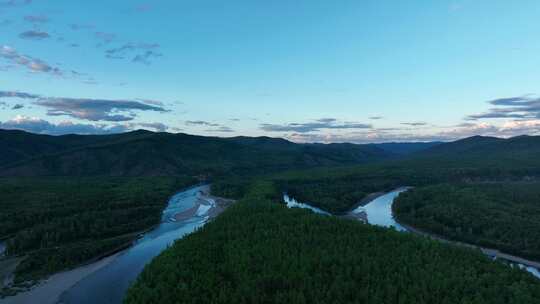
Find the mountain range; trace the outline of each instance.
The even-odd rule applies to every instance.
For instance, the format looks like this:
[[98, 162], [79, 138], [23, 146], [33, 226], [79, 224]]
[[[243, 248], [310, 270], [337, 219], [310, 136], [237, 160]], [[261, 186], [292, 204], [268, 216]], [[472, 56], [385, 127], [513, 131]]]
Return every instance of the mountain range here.
[[343, 143], [335, 144], [298, 144], [280, 138], [260, 137], [235, 137], [227, 138], [196, 136], [185, 134], [158, 133], [141, 130], [116, 135], [69, 135], [59, 136], [41, 135], [15, 130], [0, 130], [0, 176], [140, 176], [193, 175], [213, 176], [223, 174], [249, 175], [269, 173], [287, 169], [302, 169], [314, 167], [337, 166], [373, 163], [392, 160], [413, 166], [420, 166], [427, 163], [435, 163], [439, 165], [468, 164], [520, 166], [540, 165], [540, 137], [523, 136], [506, 139], [476, 136], [452, 142], [360, 144]]

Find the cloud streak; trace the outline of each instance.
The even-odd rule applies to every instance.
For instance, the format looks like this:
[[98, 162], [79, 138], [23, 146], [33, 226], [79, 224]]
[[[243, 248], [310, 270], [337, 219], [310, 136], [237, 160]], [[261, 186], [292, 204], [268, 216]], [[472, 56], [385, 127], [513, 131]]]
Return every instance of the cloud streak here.
[[40, 118], [18, 115], [14, 118], [4, 122], [0, 122], [0, 129], [19, 130], [40, 134], [57, 135], [74, 134], [91, 135], [89, 134], [99, 135], [123, 133], [143, 128], [159, 132], [164, 132], [171, 128], [166, 125], [161, 123], [135, 123], [113, 124], [92, 124], [76, 123], [69, 121], [65, 121], [57, 123], [50, 122]]
[[0, 122], [0, 129], [21, 130], [39, 134], [57, 135], [72, 134], [109, 134], [125, 132], [129, 130], [126, 126], [118, 125], [113, 126], [86, 124], [80, 124], [67, 121], [58, 123], [53, 123], [39, 118], [23, 116], [19, 115], [12, 119], [4, 122]]
[[495, 107], [484, 113], [466, 116], [466, 120], [471, 120], [508, 118], [513, 119], [536, 119], [540, 118], [540, 98], [533, 98], [527, 96], [519, 97], [502, 98], [489, 101], [487, 102]]
[[24, 17], [24, 20], [30, 23], [36, 24], [39, 23], [45, 23], [49, 22], [49, 18], [47, 16], [43, 15], [28, 15]]
[[208, 122], [206, 121], [198, 120], [196, 121], [185, 121], [185, 125], [190, 126], [202, 126], [213, 127], [217, 127], [221, 126], [220, 124]]
[[429, 125], [425, 122], [404, 122], [406, 123], [401, 123], [401, 125], [404, 125], [413, 127], [417, 127]]
[[137, 54], [132, 58], [132, 62], [147, 64], [151, 64], [151, 59], [154, 58], [160, 57], [163, 55], [155, 51], [156, 49], [160, 48], [160, 45], [155, 43], [128, 43], [116, 48], [106, 49], [105, 54], [106, 58], [111, 59], [124, 59], [129, 56], [131, 57], [133, 52], [137, 52], [144, 51], [141, 53]]
[[50, 38], [50, 35], [46, 32], [35, 30], [28, 30], [30, 31], [26, 31], [19, 34], [19, 36], [21, 39], [32, 40], [41, 40]]
[[141, 63], [146, 65], [150, 65], [152, 63], [151, 60], [155, 58], [158, 58], [164, 56], [161, 53], [150, 50], [147, 51], [141, 54], [135, 56], [132, 60], [132, 62], [137, 63]]
[[225, 126], [220, 126], [220, 127], [213, 129], [208, 129], [204, 131], [209, 132], [227, 133], [230, 133], [235, 132], [232, 128]]
[[23, 92], [13, 91], [0, 91], [0, 98], [12, 98], [31, 99], [35, 99], [40, 98], [40, 95], [32, 94]]
[[155, 105], [156, 101], [152, 104], [147, 103], [137, 100], [113, 100], [103, 99], [81, 98], [51, 97], [43, 97], [39, 95], [21, 92], [0, 91], [0, 97], [4, 97], [28, 99], [33, 99], [35, 104], [47, 108], [47, 115], [52, 116], [69, 116], [80, 119], [92, 121], [106, 121], [113, 122], [132, 121], [136, 116], [135, 111], [169, 112], [160, 105]]
[[280, 125], [276, 124], [264, 124], [260, 125], [260, 129], [267, 132], [288, 132], [307, 133], [325, 130], [369, 129], [373, 127], [371, 124], [367, 124], [354, 122], [350, 122], [340, 123], [334, 118], [323, 118], [313, 122], [303, 123], [293, 123]]
[[217, 123], [208, 122], [208, 121], [197, 120], [195, 121], [185, 121], [185, 125], [188, 126], [193, 126], [208, 127], [210, 128], [203, 130], [206, 132], [210, 132], [215, 133], [213, 132], [224, 133], [228, 133], [235, 132], [233, 129], [227, 126]]
[[450, 141], [478, 135], [484, 136], [505, 137], [513, 137], [526, 134], [531, 135], [540, 135], [540, 120], [534, 121], [526, 121], [510, 122], [499, 126], [487, 123], [467, 123], [458, 125], [442, 130], [426, 133], [411, 132], [405, 129], [375, 129], [358, 132], [352, 132], [344, 134], [324, 133], [293, 133], [285, 136], [288, 140], [305, 143], [312, 142], [328, 143], [339, 142], [344, 142], [360, 144], [373, 143], [396, 142], [419, 142], [442, 141]]
[[58, 68], [50, 65], [44, 61], [37, 58], [34, 58], [26, 55], [22, 55], [13, 48], [5, 45], [0, 46], [0, 58], [7, 60], [13, 64], [25, 67], [29, 70], [34, 73], [45, 73], [53, 75], [62, 75], [62, 71]]
[[[131, 111], [146, 111], [167, 112], [164, 108], [143, 103], [138, 101], [128, 100], [116, 100], [76, 98], [53, 98], [39, 99], [35, 104], [48, 108], [47, 114], [51, 116], [61, 116], [65, 115], [80, 119], [94, 121], [112, 121], [116, 122], [133, 120], [136, 115]], [[130, 115], [121, 114], [128, 112]]]

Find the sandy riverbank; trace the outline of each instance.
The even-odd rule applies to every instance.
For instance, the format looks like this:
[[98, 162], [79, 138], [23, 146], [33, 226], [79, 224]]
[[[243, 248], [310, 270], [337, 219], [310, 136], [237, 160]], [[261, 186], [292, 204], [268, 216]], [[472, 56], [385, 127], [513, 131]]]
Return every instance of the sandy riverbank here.
[[120, 252], [89, 265], [77, 268], [73, 270], [63, 272], [53, 275], [48, 279], [34, 287], [30, 290], [16, 295], [16, 296], [6, 298], [0, 300], [0, 304], [26, 304], [31, 303], [50, 304], [54, 304], [58, 301], [61, 294], [69, 289], [81, 280], [109, 264], [124, 252]]
[[200, 196], [195, 203], [194, 206], [184, 211], [178, 213], [173, 216], [175, 221], [181, 221], [186, 220], [195, 216], [207, 216], [210, 218], [214, 218], [220, 214], [229, 206], [235, 201], [219, 197], [212, 196], [209, 191], [201, 191]]
[[[94, 263], [71, 270], [52, 275], [49, 279], [45, 280], [28, 291], [22, 292], [12, 297], [8, 297], [0, 300], [0, 304], [24, 304], [29, 303], [52, 304], [56, 304], [62, 294], [90, 275], [112, 263], [117, 257], [124, 253], [124, 250], [115, 254], [97, 261]], [[186, 220], [195, 216], [207, 217], [209, 219], [215, 218], [234, 202], [234, 200], [230, 200], [210, 195], [209, 191], [201, 191], [200, 196], [195, 203], [193, 207], [174, 215], [174, 220], [179, 221]], [[7, 271], [6, 267], [2, 267], [7, 273], [1, 277], [6, 277], [12, 271]], [[9, 265], [16, 265], [16, 262]]]
[[208, 193], [207, 193], [202, 197], [208, 200], [210, 200], [214, 202], [214, 206], [208, 211], [208, 215], [210, 219], [217, 217], [220, 214], [224, 211], [231, 205], [235, 203], [235, 200], [227, 199], [213, 196]]

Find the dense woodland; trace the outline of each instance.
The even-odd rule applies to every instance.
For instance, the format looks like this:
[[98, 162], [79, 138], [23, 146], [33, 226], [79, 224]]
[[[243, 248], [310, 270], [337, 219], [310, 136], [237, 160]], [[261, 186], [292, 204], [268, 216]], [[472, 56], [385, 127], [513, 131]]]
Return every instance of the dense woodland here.
[[400, 221], [413, 226], [451, 239], [499, 249], [505, 252], [534, 259], [540, 261], [540, 182], [508, 182], [504, 183], [457, 184], [444, 184], [417, 188], [401, 194], [394, 205], [394, 212]]
[[254, 180], [263, 179], [275, 182], [281, 191], [289, 194], [297, 199], [335, 214], [340, 214], [348, 211], [371, 193], [389, 191], [400, 186], [412, 186], [416, 187], [444, 183], [466, 183], [482, 181], [520, 181], [537, 179], [537, 175], [529, 175], [519, 170], [484, 167], [440, 167], [422, 159], [414, 165], [410, 164], [410, 160], [395, 162], [387, 162], [379, 164], [347, 167], [327, 167], [304, 170], [290, 171], [263, 176], [237, 178], [218, 180], [213, 184], [213, 192], [224, 197], [240, 198], [245, 195], [249, 184]]
[[[531, 258], [539, 258], [538, 236], [540, 223], [537, 210], [540, 174], [540, 137], [521, 137], [507, 140], [478, 137], [447, 144], [431, 145], [299, 145], [281, 139], [240, 137], [226, 139], [140, 131], [111, 136], [38, 136], [16, 131], [0, 131], [0, 174], [0, 190], [0, 238], [9, 238], [7, 254], [27, 257], [16, 270], [16, 281], [31, 280], [84, 263], [127, 245], [143, 231], [157, 224], [168, 197], [178, 190], [202, 180], [211, 181], [214, 194], [242, 201], [202, 230], [180, 242], [152, 264], [129, 294], [128, 303], [195, 302], [290, 302], [329, 303], [357, 302], [374, 303], [527, 303], [539, 298], [538, 285], [528, 274], [489, 261], [477, 253], [353, 222], [318, 216], [299, 210], [288, 210], [279, 204], [282, 193], [287, 192], [294, 197], [335, 214], [347, 212], [369, 194], [403, 186], [417, 187], [411, 192], [422, 206], [410, 204], [404, 194], [399, 205], [409, 208], [399, 212], [404, 221], [452, 238], [494, 247]], [[430, 199], [441, 195], [440, 202]], [[28, 142], [39, 148], [29, 149]]]
[[7, 243], [7, 252], [8, 256], [25, 255], [26, 259], [18, 266], [16, 280], [20, 281], [37, 278], [77, 265], [128, 244], [137, 237], [139, 233], [159, 223], [162, 211], [171, 195], [178, 190], [196, 182], [193, 178], [176, 178], [8, 178], [0, 179], [0, 237], [10, 239]]
[[[474, 137], [450, 143], [437, 145], [400, 159], [391, 159], [368, 164], [342, 167], [320, 167], [304, 170], [286, 171], [264, 176], [265, 179], [275, 181], [281, 191], [286, 192], [296, 198], [333, 213], [344, 213], [371, 193], [390, 190], [400, 186], [425, 186], [443, 183], [468, 183], [491, 182], [528, 181], [540, 180], [540, 137], [528, 137], [524, 136], [505, 140], [486, 137]], [[254, 179], [249, 177], [217, 180], [212, 187], [215, 193], [228, 197], [240, 198], [246, 193], [247, 185]]]
[[146, 268], [128, 294], [125, 304], [176, 303], [415, 303], [463, 303], [518, 304], [537, 303], [540, 296], [540, 282], [527, 273], [488, 259], [478, 252], [387, 229], [377, 228], [354, 221], [318, 215], [302, 209], [287, 209], [280, 201], [280, 192], [275, 184], [268, 182], [258, 184], [249, 189], [246, 197], [199, 231], [177, 242], [157, 258]]

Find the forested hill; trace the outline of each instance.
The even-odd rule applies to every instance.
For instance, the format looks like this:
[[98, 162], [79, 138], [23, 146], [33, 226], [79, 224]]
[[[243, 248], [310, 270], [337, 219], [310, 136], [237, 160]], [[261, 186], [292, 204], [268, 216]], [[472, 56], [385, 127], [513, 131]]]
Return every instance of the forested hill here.
[[417, 153], [409, 158], [414, 162], [408, 162], [404, 165], [416, 165], [420, 166], [424, 164], [435, 163], [439, 166], [452, 167], [491, 167], [504, 169], [511, 168], [521, 168], [540, 167], [540, 136], [520, 136], [507, 139], [476, 136], [449, 143], [441, 144]]
[[534, 304], [540, 297], [540, 283], [530, 274], [488, 259], [478, 252], [390, 230], [362, 224], [354, 221], [319, 215], [296, 208], [288, 209], [278, 201], [281, 193], [272, 183], [259, 183], [250, 187], [246, 196], [220, 216], [196, 232], [178, 241], [149, 264], [129, 291], [124, 304], [180, 303], [350, 303], [376, 303], [425, 304], [475, 303]]
[[264, 137], [240, 137], [226, 138], [195, 136], [184, 134], [156, 133], [142, 130], [114, 135], [74, 135], [56, 136], [40, 135], [19, 131], [0, 130], [0, 176], [145, 176], [198, 175], [213, 176], [223, 174], [245, 175], [262, 174], [292, 169], [364, 164], [392, 160], [388, 165], [403, 168], [517, 168], [540, 168], [540, 136], [524, 136], [507, 139], [477, 136], [449, 143], [396, 143], [363, 145], [349, 144], [296, 144], [283, 139]]
[[0, 153], [0, 176], [93, 176], [97, 175], [120, 176], [199, 175], [264, 173], [287, 169], [326, 166], [360, 164], [392, 158], [393, 154], [374, 146], [346, 144], [296, 144], [285, 140], [265, 137], [253, 138], [241, 137], [229, 138], [206, 137], [183, 134], [155, 133], [147, 131], [136, 131], [117, 135], [95, 136], [68, 135], [64, 136], [53, 136], [39, 135], [18, 131], [0, 131], [0, 145], [3, 149]]
[[[17, 130], [4, 130], [0, 129], [0, 142], [2, 149], [0, 149], [0, 165], [10, 164], [29, 159], [34, 157], [66, 151], [85, 146], [110, 142], [129, 136], [115, 135], [105, 135], [83, 136], [74, 135], [54, 136], [35, 134]], [[131, 136], [136, 136], [143, 135], [143, 132], [132, 132]]]

